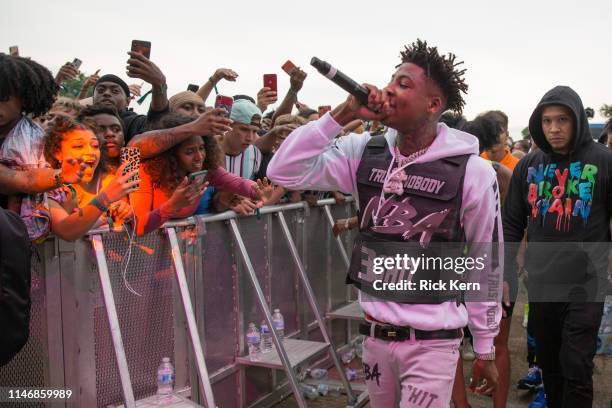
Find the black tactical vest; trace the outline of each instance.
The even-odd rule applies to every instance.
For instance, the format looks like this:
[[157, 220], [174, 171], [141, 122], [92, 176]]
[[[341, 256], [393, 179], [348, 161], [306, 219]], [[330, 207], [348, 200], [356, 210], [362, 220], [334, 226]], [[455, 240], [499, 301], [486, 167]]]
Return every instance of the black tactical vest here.
[[[461, 256], [465, 242], [465, 235], [460, 220], [464, 174], [470, 154], [439, 159], [431, 162], [407, 165], [404, 170], [408, 177], [403, 184], [405, 192], [401, 196], [385, 194], [385, 201], [379, 210], [379, 199], [388, 168], [393, 158], [383, 135], [371, 138], [364, 151], [357, 172], [357, 185], [360, 203], [359, 220], [360, 231], [354, 242], [347, 282], [353, 284], [362, 291], [374, 297], [401, 303], [428, 304], [437, 304], [447, 301], [460, 301], [461, 292], [457, 290], [432, 290], [427, 288], [412, 290], [380, 290], [381, 279], [385, 282], [412, 281], [416, 288], [422, 287], [420, 281], [434, 281], [461, 278], [453, 271], [437, 268], [434, 261], [429, 270], [415, 268], [416, 274], [404, 269], [388, 269], [382, 274], [375, 274], [373, 270], [373, 258], [404, 256], [423, 258]], [[375, 225], [373, 216], [379, 211]], [[398, 167], [394, 164], [392, 170]]]

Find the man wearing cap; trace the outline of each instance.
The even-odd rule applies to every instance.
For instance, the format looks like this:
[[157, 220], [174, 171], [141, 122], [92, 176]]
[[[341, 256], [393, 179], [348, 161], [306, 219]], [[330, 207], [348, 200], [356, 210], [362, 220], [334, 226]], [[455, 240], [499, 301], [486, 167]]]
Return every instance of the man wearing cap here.
[[93, 103], [113, 106], [117, 109], [124, 126], [126, 142], [136, 135], [143, 132], [147, 124], [159, 118], [168, 112], [168, 101], [166, 93], [166, 78], [159, 68], [152, 62], [141, 54], [129, 52], [130, 58], [128, 62], [128, 76], [141, 79], [152, 85], [152, 99], [147, 115], [140, 115], [127, 108], [130, 100], [130, 92], [127, 84], [120, 78], [113, 74], [104, 75], [95, 83], [93, 98]]
[[260, 128], [262, 114], [258, 107], [251, 101], [244, 99], [240, 99], [235, 101], [232, 107], [230, 118], [233, 122], [231, 126], [232, 130], [225, 134], [221, 142], [221, 147], [225, 154], [225, 164], [228, 171], [244, 178], [254, 180], [261, 164], [262, 152], [252, 143], [259, 138], [257, 132]]

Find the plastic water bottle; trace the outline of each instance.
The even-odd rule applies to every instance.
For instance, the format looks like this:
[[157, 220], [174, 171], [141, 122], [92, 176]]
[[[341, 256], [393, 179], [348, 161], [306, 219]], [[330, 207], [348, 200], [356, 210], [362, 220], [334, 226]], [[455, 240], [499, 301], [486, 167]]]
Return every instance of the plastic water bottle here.
[[331, 385], [333, 386], [328, 386], [328, 395], [335, 397], [337, 397], [341, 395], [343, 391], [343, 388], [340, 386], [335, 386]]
[[324, 383], [320, 383], [319, 385], [318, 383], [317, 389], [318, 393], [322, 396], [324, 396], [328, 395], [336, 397], [336, 396], [340, 396], [342, 392], [341, 387], [332, 385], [329, 385]]
[[341, 359], [344, 364], [349, 364], [355, 357], [355, 353], [356, 355], [355, 349], [351, 348], [349, 351], [343, 354], [342, 353]]
[[282, 314], [281, 314], [279, 309], [274, 309], [274, 312], [272, 316], [272, 320], [273, 326], [281, 343], [284, 339], [284, 319]]
[[299, 387], [303, 395], [308, 399], [314, 399], [318, 398], [319, 394], [318, 389], [313, 386], [306, 384], [301, 383], [303, 384], [299, 384]]
[[348, 380], [349, 381], [356, 381], [354, 380], [365, 378], [365, 376], [362, 370], [356, 370], [352, 368], [346, 368], [345, 373]]
[[316, 368], [311, 370], [310, 369], [310, 374], [311, 378], [318, 380], [325, 378], [327, 375], [327, 371], [326, 369]]
[[272, 339], [270, 329], [264, 319], [261, 324], [260, 330], [261, 334], [261, 352], [264, 353], [268, 353], [272, 351]]
[[158, 369], [157, 374], [157, 393], [158, 403], [161, 404], [171, 402], [172, 398], [174, 379], [174, 370], [173, 366], [170, 362], [170, 358], [164, 357]]
[[259, 332], [254, 323], [249, 323], [248, 332], [247, 330], [246, 336], [249, 353], [250, 360], [255, 361], [260, 359], [261, 351], [261, 337]]

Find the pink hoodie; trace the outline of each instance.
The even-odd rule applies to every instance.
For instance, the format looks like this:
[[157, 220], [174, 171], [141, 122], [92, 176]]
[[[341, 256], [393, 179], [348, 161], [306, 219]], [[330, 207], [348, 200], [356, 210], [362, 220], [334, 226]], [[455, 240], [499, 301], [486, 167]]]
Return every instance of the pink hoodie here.
[[[268, 178], [285, 188], [297, 190], [307, 190], [340, 191], [353, 194], [358, 201], [356, 174], [363, 151], [370, 137], [368, 133], [350, 135], [336, 139], [342, 128], [328, 113], [320, 119], [297, 129], [288, 136], [269, 164], [267, 171]], [[468, 242], [499, 242], [500, 264], [494, 271], [483, 271], [499, 277], [499, 298], [501, 298], [503, 259], [501, 218], [499, 212], [499, 199], [495, 173], [491, 165], [478, 156], [478, 140], [472, 135], [438, 124], [438, 134], [425, 154], [417, 158], [413, 163], [429, 162], [444, 157], [468, 154], [473, 154], [468, 161], [464, 181], [461, 214], [461, 218]], [[494, 301], [470, 302], [458, 305], [454, 301], [440, 304], [407, 304], [377, 300], [361, 291], [359, 303], [365, 312], [377, 320], [400, 326], [408, 326], [423, 330], [454, 329], [468, 325], [474, 337], [474, 349], [478, 354], [491, 352], [494, 338], [498, 333], [501, 314], [501, 303]], [[390, 128], [385, 135], [389, 147], [394, 146], [397, 132]], [[494, 240], [494, 234], [498, 236], [498, 241]]]

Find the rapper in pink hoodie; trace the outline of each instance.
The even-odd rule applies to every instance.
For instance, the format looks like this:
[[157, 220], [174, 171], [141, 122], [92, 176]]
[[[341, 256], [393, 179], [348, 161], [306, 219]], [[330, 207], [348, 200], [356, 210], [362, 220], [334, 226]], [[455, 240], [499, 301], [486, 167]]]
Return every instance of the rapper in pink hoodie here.
[[[267, 176], [276, 183], [291, 190], [335, 190], [353, 194], [358, 200], [360, 233], [357, 237], [347, 280], [359, 289], [359, 300], [368, 322], [359, 329], [368, 336], [364, 344], [364, 370], [373, 407], [427, 407], [448, 406], [450, 399], [462, 328], [468, 325], [473, 335], [477, 365], [490, 386], [495, 386], [496, 376], [493, 341], [498, 332], [503, 266], [502, 231], [499, 209], [499, 195], [494, 171], [488, 162], [478, 156], [478, 140], [473, 136], [437, 122], [443, 111], [449, 109], [460, 111], [464, 102], [459, 92], [467, 89], [453, 56], [440, 56], [436, 49], [419, 40], [402, 51], [402, 62], [383, 91], [367, 84], [369, 95], [367, 108], [352, 96], [330, 113], [317, 120], [295, 130], [284, 142], [269, 164]], [[401, 253], [401, 246], [421, 249], [441, 242], [465, 245], [465, 249], [486, 246], [483, 268], [473, 269], [468, 281], [484, 284], [479, 290], [454, 291], [450, 289], [436, 292], [405, 289], [380, 291], [381, 281], [374, 285], [371, 275], [372, 259], [367, 259], [372, 250], [389, 257]], [[357, 118], [367, 120], [380, 120], [389, 127], [384, 135], [373, 137], [367, 132], [336, 138], [345, 123]], [[399, 281], [398, 275], [414, 280], [415, 275], [391, 267], [395, 275], [385, 281]]]

